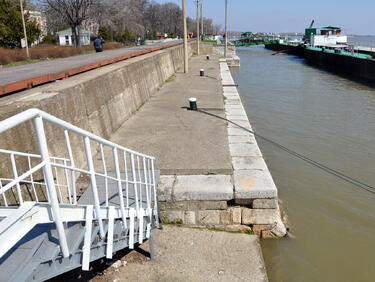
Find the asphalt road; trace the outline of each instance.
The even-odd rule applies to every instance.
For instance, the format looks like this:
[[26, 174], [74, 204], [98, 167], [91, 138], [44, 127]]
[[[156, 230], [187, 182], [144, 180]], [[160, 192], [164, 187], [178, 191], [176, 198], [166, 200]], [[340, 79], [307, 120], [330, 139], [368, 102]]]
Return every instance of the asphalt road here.
[[182, 40], [175, 40], [173, 41], [133, 47], [110, 50], [99, 53], [88, 54], [75, 56], [37, 63], [28, 64], [24, 65], [0, 69], [0, 95], [1, 95], [28, 88], [44, 83], [69, 76], [115, 62], [154, 51], [174, 46], [182, 43]]

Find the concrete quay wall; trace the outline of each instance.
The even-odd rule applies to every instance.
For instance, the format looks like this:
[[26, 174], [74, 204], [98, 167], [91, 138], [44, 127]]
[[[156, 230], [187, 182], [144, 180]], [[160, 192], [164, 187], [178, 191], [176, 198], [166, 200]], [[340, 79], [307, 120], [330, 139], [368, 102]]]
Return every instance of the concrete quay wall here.
[[253, 232], [263, 238], [284, 237], [287, 231], [283, 223], [278, 201], [278, 192], [258, 145], [254, 135], [244, 129], [252, 129], [227, 63], [227, 58], [219, 60], [225, 116], [229, 121], [227, 125], [228, 146], [233, 170], [232, 175], [161, 175], [159, 183], [158, 192], [163, 222], [192, 226], [211, 227], [217, 229], [238, 232]]
[[[165, 82], [170, 76], [183, 67], [183, 46], [181, 45], [130, 59], [61, 80], [5, 97], [0, 100], [0, 121], [30, 108], [38, 108], [67, 122], [107, 139], [149, 99]], [[33, 124], [29, 122], [20, 125], [2, 134], [0, 141], [0, 148], [23, 152], [39, 154], [39, 150], [35, 137]], [[61, 157], [68, 157], [62, 129], [46, 125], [46, 131], [50, 154]], [[74, 135], [71, 141], [76, 165], [79, 166], [85, 164], [85, 155], [82, 150], [82, 139]], [[0, 175], [5, 176], [11, 173], [11, 167], [8, 161], [0, 161]], [[212, 44], [202, 43], [201, 48], [203, 53], [212, 54]], [[22, 173], [27, 170], [27, 164], [22, 159], [16, 164]], [[196, 43], [192, 41], [189, 45], [189, 56], [195, 55]]]

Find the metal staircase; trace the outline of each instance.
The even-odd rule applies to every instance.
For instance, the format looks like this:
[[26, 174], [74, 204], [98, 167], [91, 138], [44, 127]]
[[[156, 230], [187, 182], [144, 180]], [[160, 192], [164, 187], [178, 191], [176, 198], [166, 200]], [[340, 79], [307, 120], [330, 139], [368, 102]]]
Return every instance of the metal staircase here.
[[[29, 143], [35, 142], [36, 153], [27, 153], [0, 149], [0, 161], [2, 168], [0, 175], [0, 281], [42, 281], [79, 267], [88, 271], [90, 262], [104, 257], [111, 258], [113, 253], [125, 248], [131, 249], [137, 244], [150, 240], [150, 252], [153, 257], [153, 230], [161, 227], [156, 190], [158, 176], [154, 169], [154, 158], [128, 149], [108, 141], [37, 109], [30, 109], [0, 122], [0, 134], [13, 130], [20, 125], [33, 126], [35, 136], [27, 136]], [[87, 188], [81, 196], [77, 186], [78, 176], [87, 178]], [[59, 144], [64, 143], [64, 146], [56, 146], [53, 140], [58, 140]], [[59, 157], [52, 155], [52, 151], [58, 152]]]

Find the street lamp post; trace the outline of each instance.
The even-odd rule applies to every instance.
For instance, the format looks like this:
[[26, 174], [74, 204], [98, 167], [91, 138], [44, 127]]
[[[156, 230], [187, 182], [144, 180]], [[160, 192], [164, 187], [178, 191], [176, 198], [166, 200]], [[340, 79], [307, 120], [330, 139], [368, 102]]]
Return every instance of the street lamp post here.
[[227, 17], [228, 11], [227, 13], [228, 5], [228, 0], [225, 0], [225, 33], [224, 50], [224, 58], [227, 58]]
[[188, 54], [187, 37], [187, 31], [186, 14], [186, 0], [182, 0], [183, 17], [184, 35], [183, 39], [184, 55], [184, 73], [188, 73]]
[[21, 18], [22, 16], [23, 29], [25, 40], [26, 50], [26, 54], [28, 58], [30, 58], [29, 53], [27, 37], [25, 21], [24, 16], [23, 4], [22, 0], [20, 0]]

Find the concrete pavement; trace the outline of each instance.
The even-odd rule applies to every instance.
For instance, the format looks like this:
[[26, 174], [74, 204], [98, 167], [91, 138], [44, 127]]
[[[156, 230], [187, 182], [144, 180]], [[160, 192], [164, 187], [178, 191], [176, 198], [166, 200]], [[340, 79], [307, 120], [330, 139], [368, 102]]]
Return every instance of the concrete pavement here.
[[[210, 112], [224, 116], [224, 107], [220, 75], [218, 67], [218, 58], [213, 55], [210, 60], [206, 60], [205, 56], [193, 57], [190, 61], [190, 71], [188, 75], [178, 72], [167, 81], [136, 114], [120, 127], [110, 140], [128, 148], [151, 155], [156, 157], [156, 169], [160, 169], [161, 174], [186, 174], [195, 175], [218, 174], [232, 174], [232, 168], [229, 151], [226, 123], [222, 121], [200, 113], [186, 110], [189, 97], [196, 97], [198, 101], [198, 107], [203, 108]], [[205, 77], [199, 77], [200, 68], [205, 68]]]

